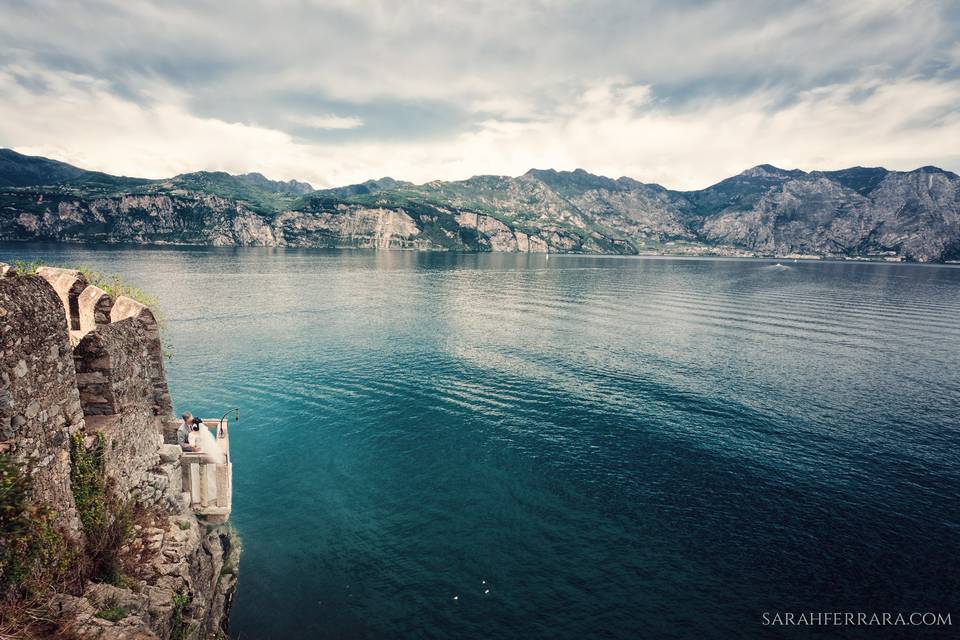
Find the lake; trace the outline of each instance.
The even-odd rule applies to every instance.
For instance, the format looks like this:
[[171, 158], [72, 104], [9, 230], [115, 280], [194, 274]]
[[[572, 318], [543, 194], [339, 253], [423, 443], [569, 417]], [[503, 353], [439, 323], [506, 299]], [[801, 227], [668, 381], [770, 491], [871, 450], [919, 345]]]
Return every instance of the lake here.
[[119, 274], [159, 298], [172, 353], [167, 369], [176, 410], [213, 417], [239, 405], [242, 420], [230, 429], [235, 483], [232, 521], [245, 543], [231, 630], [234, 638], [628, 638], [799, 637], [761, 625], [764, 611], [952, 611], [956, 625], [960, 608], [960, 269], [945, 266], [693, 259], [218, 248], [154, 248], [3, 244], [0, 259], [32, 258]]

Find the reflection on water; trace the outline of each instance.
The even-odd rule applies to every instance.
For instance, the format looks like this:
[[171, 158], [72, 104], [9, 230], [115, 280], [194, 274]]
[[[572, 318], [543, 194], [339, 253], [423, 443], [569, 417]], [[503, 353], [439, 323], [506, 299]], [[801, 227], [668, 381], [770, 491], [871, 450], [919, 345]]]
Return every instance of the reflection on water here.
[[2, 245], [0, 253], [115, 271], [160, 297], [175, 355], [168, 368], [177, 409], [211, 414], [239, 404], [244, 418], [231, 435], [235, 464], [234, 521], [246, 542], [232, 632], [243, 639], [292, 637], [449, 638], [729, 637], [759, 635], [762, 611], [956, 610], [958, 587], [958, 410], [960, 406], [960, 269], [872, 264], [618, 258], [259, 249], [156, 249]]

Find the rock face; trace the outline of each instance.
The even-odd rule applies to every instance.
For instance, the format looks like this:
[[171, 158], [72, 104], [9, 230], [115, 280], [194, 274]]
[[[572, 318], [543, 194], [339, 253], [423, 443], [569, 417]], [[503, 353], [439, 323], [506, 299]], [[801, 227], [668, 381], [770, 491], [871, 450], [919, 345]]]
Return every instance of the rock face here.
[[477, 176], [467, 180], [416, 185], [387, 178], [317, 192], [304, 183], [271, 181], [259, 174], [194, 173], [157, 181], [113, 177], [6, 150], [0, 156], [0, 239], [258, 246], [393, 248], [427, 250], [606, 253], [611, 254], [660, 253], [898, 258], [925, 262], [960, 259], [960, 177], [931, 166], [908, 172], [858, 167], [837, 171], [804, 172], [760, 165], [703, 190], [680, 192], [626, 178], [612, 179], [579, 171], [532, 170], [519, 177]]
[[769, 254], [866, 255], [887, 253], [922, 262], [956, 259], [960, 254], [960, 179], [954, 174], [928, 166], [908, 173], [859, 168], [836, 172], [786, 172], [769, 167], [755, 169], [742, 175], [743, 180], [732, 179], [689, 197], [695, 206], [694, 211], [703, 215], [696, 226], [706, 241], [729, 243]]
[[[228, 615], [237, 584], [237, 569], [240, 552], [236, 536], [225, 526], [211, 527], [199, 522], [194, 517], [182, 514], [158, 519], [146, 526], [137, 525], [125, 550], [135, 571], [128, 579], [134, 582], [136, 588], [123, 588], [103, 583], [93, 583], [79, 596], [55, 595], [51, 608], [63, 621], [62, 626], [78, 637], [102, 640], [177, 638], [227, 638]], [[148, 487], [158, 496], [172, 496], [175, 488], [164, 484], [166, 478], [180, 477], [179, 461], [160, 465], [158, 476], [138, 491], [140, 499], [149, 501]], [[102, 611], [119, 607], [124, 616], [117, 621], [103, 618]], [[164, 505], [170, 510], [182, 509], [182, 503]]]
[[[222, 614], [231, 607], [237, 579], [236, 565], [240, 550], [232, 533], [222, 528], [209, 528], [193, 519], [172, 517], [149, 526], [138, 526], [128, 551], [138, 560], [137, 589], [122, 588], [102, 583], [90, 585], [81, 596], [55, 595], [51, 609], [67, 623], [63, 626], [77, 637], [107, 640], [174, 638], [227, 638], [226, 617]], [[121, 608], [124, 614], [119, 620], [106, 620], [101, 612], [111, 608]]]
[[70, 486], [69, 437], [86, 426], [77, 390], [73, 358], [66, 331], [64, 307], [53, 288], [40, 277], [0, 277], [0, 450], [9, 451], [27, 465], [33, 480], [34, 497], [37, 502], [51, 506], [57, 515], [58, 524], [73, 535], [79, 532], [80, 526]]
[[[138, 524], [116, 555], [125, 568], [122, 587], [93, 581], [69, 594], [60, 594], [50, 599], [48, 615], [64, 638], [225, 638], [228, 614], [236, 584], [239, 544], [230, 527], [202, 523], [190, 510], [184, 492], [180, 446], [164, 444], [163, 434], [171, 425], [170, 399], [162, 366], [158, 330], [152, 313], [144, 305], [123, 296], [114, 301], [100, 289], [87, 296], [90, 287], [78, 272], [47, 267], [38, 275], [17, 274], [15, 270], [0, 269], [0, 426], [0, 451], [12, 458], [31, 479], [30, 503], [53, 512], [56, 530], [84, 553], [95, 546], [75, 491], [73, 446], [95, 451], [110, 494], [149, 522]], [[92, 310], [86, 324], [80, 323], [82, 301], [88, 301]]]

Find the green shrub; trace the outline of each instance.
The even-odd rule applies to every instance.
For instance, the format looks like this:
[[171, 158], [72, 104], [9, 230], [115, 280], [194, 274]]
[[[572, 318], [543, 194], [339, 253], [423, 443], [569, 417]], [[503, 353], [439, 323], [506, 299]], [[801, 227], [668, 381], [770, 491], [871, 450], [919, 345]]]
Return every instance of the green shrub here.
[[172, 623], [172, 627], [170, 636], [171, 640], [185, 640], [189, 635], [189, 627], [184, 620], [184, 609], [192, 602], [192, 598], [187, 594], [176, 592], [172, 598], [173, 610]]
[[83, 274], [89, 283], [102, 289], [115, 300], [121, 296], [126, 296], [150, 307], [156, 317], [159, 312], [159, 304], [156, 298], [137, 287], [127, 284], [117, 274], [107, 275], [84, 266], [80, 266], [75, 269]]
[[21, 259], [19, 259], [12, 262], [11, 266], [15, 269], [18, 275], [35, 275], [39, 267], [44, 266], [44, 262], [38, 259], [29, 261]]
[[76, 506], [86, 538], [85, 556], [88, 563], [86, 574], [91, 579], [118, 585], [123, 583], [124, 577], [119, 551], [131, 534], [134, 520], [133, 501], [123, 502], [112, 493], [105, 471], [106, 439], [102, 433], [97, 433], [92, 447], [88, 450], [85, 445], [84, 433], [77, 431], [71, 438], [70, 448], [71, 460], [71, 484]]
[[72, 567], [77, 564], [77, 551], [54, 525], [52, 511], [32, 504], [29, 498], [31, 487], [30, 475], [6, 453], [0, 456], [0, 601], [5, 605], [34, 598], [55, 586], [69, 586]]

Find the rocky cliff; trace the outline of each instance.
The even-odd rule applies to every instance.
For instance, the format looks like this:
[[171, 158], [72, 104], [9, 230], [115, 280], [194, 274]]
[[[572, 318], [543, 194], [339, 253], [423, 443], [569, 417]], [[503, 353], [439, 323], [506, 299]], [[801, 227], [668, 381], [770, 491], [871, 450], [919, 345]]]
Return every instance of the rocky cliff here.
[[156, 320], [149, 308], [123, 295], [115, 299], [76, 271], [43, 267], [35, 274], [19, 273], [5, 265], [0, 268], [0, 636], [15, 638], [224, 638], [236, 580], [239, 545], [229, 525], [212, 526], [193, 515], [184, 488], [180, 446], [163, 442], [173, 423]]
[[397, 248], [428, 250], [749, 255], [853, 257], [939, 261], [960, 259], [960, 177], [932, 166], [904, 172], [858, 167], [838, 171], [807, 172], [760, 165], [700, 191], [680, 192], [626, 178], [612, 179], [579, 171], [532, 170], [519, 177], [477, 176], [467, 180], [416, 185], [388, 178], [315, 192], [307, 183], [270, 181], [259, 174], [192, 173], [154, 181], [89, 172], [54, 161], [0, 150], [0, 239], [267, 246]]
[[765, 166], [755, 168], [703, 191], [686, 195], [693, 206], [687, 209], [694, 217], [691, 225], [707, 242], [725, 242], [767, 254], [780, 255], [792, 253], [839, 256], [867, 256], [887, 253], [922, 262], [950, 260], [960, 257], [960, 178], [955, 174], [932, 167], [925, 167], [909, 172], [895, 172], [878, 169], [855, 168], [842, 171], [805, 173]]

